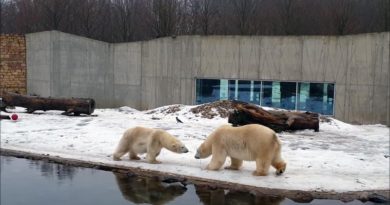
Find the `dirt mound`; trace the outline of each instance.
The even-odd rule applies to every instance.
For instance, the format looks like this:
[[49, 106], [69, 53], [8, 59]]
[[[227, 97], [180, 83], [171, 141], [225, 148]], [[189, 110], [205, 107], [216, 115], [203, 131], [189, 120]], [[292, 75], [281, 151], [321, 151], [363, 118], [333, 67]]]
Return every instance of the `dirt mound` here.
[[231, 109], [233, 108], [232, 103], [232, 102], [227, 100], [223, 100], [221, 101], [217, 101], [200, 105], [190, 109], [191, 112], [195, 114], [199, 114], [202, 116], [200, 117], [211, 119], [219, 115], [222, 118], [227, 118]]
[[147, 112], [145, 113], [148, 114], [152, 114], [159, 113], [168, 114], [175, 113], [181, 111], [181, 109], [182, 105], [168, 105], [170, 106], [166, 106], [154, 109]]

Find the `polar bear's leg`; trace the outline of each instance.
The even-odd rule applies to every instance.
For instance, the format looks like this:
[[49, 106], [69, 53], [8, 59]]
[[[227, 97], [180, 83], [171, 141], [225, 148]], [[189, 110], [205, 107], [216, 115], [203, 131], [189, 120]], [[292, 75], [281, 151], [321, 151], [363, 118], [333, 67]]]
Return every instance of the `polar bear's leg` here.
[[113, 155], [113, 160], [118, 161], [122, 160], [120, 158], [127, 153], [127, 149], [126, 151], [124, 150], [117, 150]]
[[221, 167], [224, 163], [226, 159], [227, 155], [226, 150], [222, 149], [223, 148], [218, 148], [218, 146], [213, 146], [212, 151], [212, 158], [210, 162], [207, 166], [206, 168], [209, 170], [217, 170], [221, 168]]
[[121, 141], [113, 155], [113, 160], [118, 161], [122, 160], [120, 158], [124, 155], [129, 151], [127, 144], [125, 144]]
[[268, 175], [268, 171], [271, 165], [271, 160], [259, 158], [257, 159], [256, 160], [256, 172], [255, 170], [252, 174], [255, 176], [264, 176]]
[[118, 145], [114, 153], [113, 154], [113, 160], [118, 161], [122, 160], [120, 158], [128, 152], [129, 152], [130, 149], [129, 140], [126, 134], [127, 133], [125, 133], [120, 140]]
[[132, 160], [140, 160], [140, 159], [134, 151], [130, 151], [129, 154], [129, 159]]
[[231, 159], [231, 165], [224, 168], [227, 169], [234, 170], [238, 170], [241, 166], [243, 162], [243, 160], [240, 160], [236, 158], [230, 157]]
[[149, 149], [147, 152], [146, 159], [149, 163], [156, 164], [158, 164], [162, 162], [157, 160], [156, 159], [156, 158], [159, 154], [161, 150], [161, 148], [160, 148], [157, 150]]

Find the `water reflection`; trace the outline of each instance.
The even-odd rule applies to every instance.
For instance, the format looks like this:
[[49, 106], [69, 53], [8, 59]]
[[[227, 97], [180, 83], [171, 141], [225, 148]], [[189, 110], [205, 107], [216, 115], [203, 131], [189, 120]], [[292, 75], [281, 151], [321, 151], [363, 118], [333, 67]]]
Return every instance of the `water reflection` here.
[[158, 178], [130, 177], [125, 174], [119, 173], [114, 172], [115, 178], [118, 185], [120, 191], [125, 199], [136, 204], [145, 203], [156, 205], [165, 204], [173, 200], [177, 197], [184, 194], [188, 188], [178, 184], [168, 185], [170, 184], [161, 183]]
[[231, 191], [220, 189], [213, 189], [206, 186], [199, 185], [195, 185], [196, 193], [200, 199], [203, 204], [208, 205], [219, 205], [223, 204], [228, 205], [247, 205], [251, 204], [274, 205], [280, 205], [284, 200], [284, 198], [273, 196], [258, 196], [251, 194], [247, 192]]
[[[33, 205], [47, 204], [48, 201], [58, 205], [79, 204], [113, 204], [117, 205], [140, 204], [176, 204], [195, 205], [199, 204], [212, 205], [254, 204], [273, 205], [295, 205], [300, 204], [323, 205], [331, 204], [348, 205], [375, 204], [371, 202], [363, 203], [359, 201], [354, 201], [347, 203], [335, 200], [314, 200], [309, 203], [304, 203], [294, 202], [288, 199], [273, 196], [255, 195], [249, 193], [210, 188], [209, 186], [188, 184], [185, 188], [181, 183], [165, 183], [160, 181], [159, 178], [134, 176], [130, 176], [120, 173], [115, 173], [99, 170], [69, 166], [55, 163], [48, 161], [29, 160], [10, 157], [0, 156], [0, 179], [1, 184], [0, 195], [0, 205], [26, 204]], [[23, 189], [23, 193], [19, 192]]]
[[[33, 169], [40, 170], [42, 176], [52, 178], [54, 177], [59, 180], [60, 184], [63, 180], [72, 180], [77, 172], [76, 168], [71, 166], [67, 166], [60, 164], [54, 163], [47, 160], [30, 160], [29, 163], [29, 167]], [[77, 168], [80, 169], [82, 168]]]

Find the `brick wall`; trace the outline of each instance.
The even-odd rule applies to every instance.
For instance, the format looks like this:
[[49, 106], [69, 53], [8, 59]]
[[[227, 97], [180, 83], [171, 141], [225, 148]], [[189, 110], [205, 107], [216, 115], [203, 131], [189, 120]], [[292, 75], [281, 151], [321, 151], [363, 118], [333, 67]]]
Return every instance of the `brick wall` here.
[[22, 35], [5, 34], [1, 34], [0, 37], [0, 95], [2, 91], [8, 91], [17, 92], [21, 94], [26, 94], [26, 48], [25, 37]]

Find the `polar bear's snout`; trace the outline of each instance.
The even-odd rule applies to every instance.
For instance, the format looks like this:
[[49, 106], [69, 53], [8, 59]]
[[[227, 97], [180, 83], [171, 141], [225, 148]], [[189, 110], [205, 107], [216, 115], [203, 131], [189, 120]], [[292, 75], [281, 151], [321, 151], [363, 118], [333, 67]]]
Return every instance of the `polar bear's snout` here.
[[200, 155], [198, 151], [197, 151], [194, 157], [196, 158], [194, 159], [200, 159]]
[[184, 146], [182, 146], [181, 149], [182, 153], [188, 153], [190, 151]]

